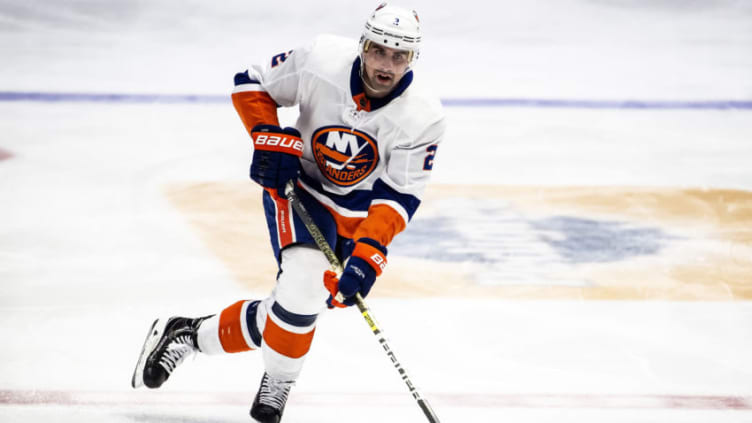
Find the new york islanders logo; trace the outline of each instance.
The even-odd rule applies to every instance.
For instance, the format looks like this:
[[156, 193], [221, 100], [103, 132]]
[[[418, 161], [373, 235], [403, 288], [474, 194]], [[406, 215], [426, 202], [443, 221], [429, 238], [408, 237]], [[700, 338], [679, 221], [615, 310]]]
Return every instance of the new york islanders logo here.
[[353, 186], [364, 179], [373, 172], [379, 160], [377, 144], [375, 140], [367, 134], [344, 126], [326, 126], [315, 131], [312, 138], [313, 154], [321, 173], [330, 181], [339, 186]]

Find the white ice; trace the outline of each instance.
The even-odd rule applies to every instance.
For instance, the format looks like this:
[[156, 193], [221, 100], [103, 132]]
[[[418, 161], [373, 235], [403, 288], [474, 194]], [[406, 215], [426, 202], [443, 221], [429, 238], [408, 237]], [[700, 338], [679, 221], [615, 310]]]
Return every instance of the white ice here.
[[[0, 150], [14, 154], [0, 165], [0, 422], [146, 422], [175, 423], [245, 421], [262, 369], [260, 354], [199, 358], [183, 366], [160, 392], [131, 391], [129, 378], [150, 320], [159, 315], [213, 313], [239, 299], [267, 295], [241, 287], [164, 195], [164, 186], [177, 181], [245, 181], [250, 155], [247, 136], [230, 104], [134, 104], [7, 102], [0, 102]], [[577, 301], [424, 298], [405, 300], [373, 297], [368, 299], [397, 355], [443, 422], [752, 422], [752, 306], [751, 302]], [[742, 0], [685, 0], [439, 1], [415, 0], [426, 34], [415, 77], [429, 80], [442, 98], [512, 98], [617, 100], [752, 100], [752, 4]], [[0, 91], [112, 93], [228, 94], [234, 73], [324, 32], [357, 37], [367, 14], [377, 5], [370, 2], [287, 2], [139, 0], [100, 1], [0, 0]], [[704, 187], [752, 190], [752, 110], [609, 110], [447, 107], [450, 129], [435, 162], [434, 183]], [[425, 419], [356, 310], [329, 312], [322, 317], [311, 354], [285, 414], [285, 422], [417, 422]]]

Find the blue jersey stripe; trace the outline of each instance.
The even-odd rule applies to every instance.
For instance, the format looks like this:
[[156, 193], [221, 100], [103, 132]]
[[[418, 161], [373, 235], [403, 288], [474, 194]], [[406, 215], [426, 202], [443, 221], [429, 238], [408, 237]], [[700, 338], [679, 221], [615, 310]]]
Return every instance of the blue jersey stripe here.
[[330, 199], [339, 207], [353, 211], [367, 212], [373, 197], [371, 190], [354, 190], [345, 195], [334, 194], [324, 190], [321, 183], [304, 173], [301, 173], [301, 180], [308, 186], [312, 188], [322, 195], [327, 197]]
[[234, 77], [234, 85], [236, 86], [246, 84], [260, 84], [260, 81], [250, 78], [250, 77], [247, 70], [241, 73], [237, 73]]
[[374, 199], [381, 199], [394, 201], [400, 204], [404, 208], [408, 215], [408, 219], [411, 219], [422, 201], [413, 195], [400, 193], [389, 186], [380, 179], [379, 179], [374, 183], [373, 190]]

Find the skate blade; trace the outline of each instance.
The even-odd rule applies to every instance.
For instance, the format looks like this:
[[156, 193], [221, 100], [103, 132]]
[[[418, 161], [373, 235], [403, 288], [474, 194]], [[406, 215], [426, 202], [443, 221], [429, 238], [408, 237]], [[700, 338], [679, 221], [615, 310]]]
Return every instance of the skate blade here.
[[146, 337], [133, 374], [131, 382], [131, 386], [135, 389], [144, 386], [143, 375], [144, 370], [147, 359], [157, 346], [165, 329], [168, 319], [156, 319], [153, 323], [149, 330]]

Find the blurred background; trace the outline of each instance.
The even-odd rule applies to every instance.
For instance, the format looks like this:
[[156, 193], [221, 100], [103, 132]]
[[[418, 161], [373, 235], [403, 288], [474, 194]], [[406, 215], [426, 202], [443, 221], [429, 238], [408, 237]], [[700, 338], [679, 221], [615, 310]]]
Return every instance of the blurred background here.
[[[417, 0], [397, 3], [418, 10], [425, 41], [414, 73], [442, 99], [449, 124], [422, 207], [390, 249], [390, 265], [368, 298], [397, 355], [443, 421], [583, 422], [737, 422], [752, 421], [752, 164], [752, 3], [741, 0], [597, 0], [454, 2]], [[185, 364], [160, 392], [131, 391], [130, 378], [147, 327], [156, 316], [214, 314], [240, 298], [263, 298], [273, 288], [275, 269], [256, 186], [246, 178], [252, 149], [229, 100], [234, 74], [326, 33], [356, 38], [377, 2], [148, 1], [0, 0], [0, 338], [0, 421], [153, 422], [244, 421], [263, 369], [258, 353], [198, 358]], [[286, 411], [286, 421], [418, 421], [423, 416], [357, 312], [340, 310], [322, 314], [313, 349]], [[281, 119], [294, 125], [296, 110], [282, 109]]]

